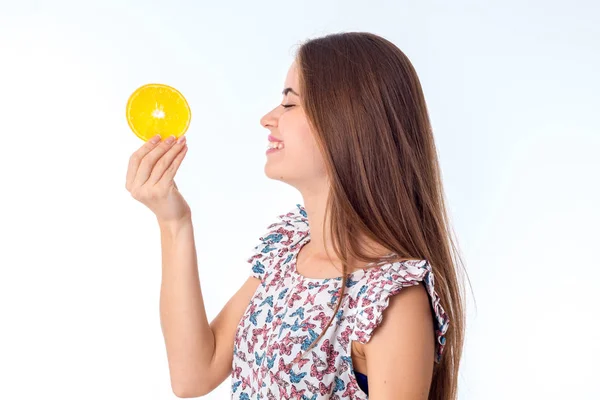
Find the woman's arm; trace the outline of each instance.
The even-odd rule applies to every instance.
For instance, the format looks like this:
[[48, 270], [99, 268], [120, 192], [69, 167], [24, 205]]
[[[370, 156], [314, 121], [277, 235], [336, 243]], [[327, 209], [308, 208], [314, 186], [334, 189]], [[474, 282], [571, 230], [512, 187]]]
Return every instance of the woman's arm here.
[[419, 285], [405, 288], [389, 299], [389, 305], [385, 310], [381, 325], [375, 330], [371, 339], [363, 348], [367, 362], [367, 369], [370, 400], [390, 399], [413, 400], [427, 400], [433, 372], [435, 345], [435, 338], [430, 301], [423, 285]]
[[261, 282], [256, 278], [250, 277], [228, 302], [211, 324], [208, 323], [199, 279], [195, 243], [191, 218], [172, 224], [160, 224], [162, 255], [162, 279], [160, 297], [160, 312], [161, 326], [166, 346], [172, 388], [176, 397], [198, 397], [208, 393], [221, 384], [231, 371], [235, 331], [244, 312], [252, 296]]

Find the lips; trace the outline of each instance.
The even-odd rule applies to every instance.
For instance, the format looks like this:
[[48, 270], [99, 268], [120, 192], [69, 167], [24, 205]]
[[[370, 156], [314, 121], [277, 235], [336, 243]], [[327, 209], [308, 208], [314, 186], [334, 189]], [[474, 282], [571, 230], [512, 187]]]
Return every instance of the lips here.
[[272, 150], [275, 149], [280, 150], [284, 148], [284, 146], [283, 142], [276, 142], [270, 141], [268, 144], [267, 148], [268, 150]]
[[283, 141], [271, 135], [268, 136], [268, 140], [267, 153], [269, 153], [275, 151], [280, 150], [284, 148], [284, 144]]

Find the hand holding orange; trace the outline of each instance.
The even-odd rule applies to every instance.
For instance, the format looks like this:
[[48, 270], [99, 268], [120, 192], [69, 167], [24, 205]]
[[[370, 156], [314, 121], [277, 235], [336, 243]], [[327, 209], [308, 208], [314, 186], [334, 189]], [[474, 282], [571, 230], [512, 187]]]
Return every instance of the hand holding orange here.
[[160, 135], [162, 139], [172, 136], [178, 138], [186, 133], [191, 120], [191, 110], [184, 96], [176, 89], [167, 85], [161, 84], [148, 84], [137, 88], [129, 98], [127, 103], [126, 114], [128, 123], [133, 132], [142, 140], [147, 141], [156, 135]]
[[189, 206], [177, 188], [174, 178], [187, 152], [184, 134], [188, 128], [191, 118], [191, 113], [187, 102], [181, 93], [170, 86], [159, 84], [148, 84], [137, 89], [130, 97], [127, 103], [126, 113], [128, 124], [135, 134], [146, 142], [131, 155], [126, 178], [126, 188], [135, 199], [143, 203], [154, 213], [161, 224], [179, 223], [189, 218], [191, 214]]

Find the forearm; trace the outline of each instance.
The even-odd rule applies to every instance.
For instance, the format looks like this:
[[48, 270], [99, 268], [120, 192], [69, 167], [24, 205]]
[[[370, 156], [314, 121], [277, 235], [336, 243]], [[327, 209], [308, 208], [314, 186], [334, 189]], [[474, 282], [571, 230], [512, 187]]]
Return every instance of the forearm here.
[[207, 380], [215, 346], [214, 336], [207, 318], [198, 275], [197, 257], [192, 222], [190, 217], [183, 222], [175, 224], [160, 224], [162, 259], [162, 277], [160, 299], [160, 312], [161, 326], [166, 346], [173, 391], [185, 394], [199, 389], [203, 380]]

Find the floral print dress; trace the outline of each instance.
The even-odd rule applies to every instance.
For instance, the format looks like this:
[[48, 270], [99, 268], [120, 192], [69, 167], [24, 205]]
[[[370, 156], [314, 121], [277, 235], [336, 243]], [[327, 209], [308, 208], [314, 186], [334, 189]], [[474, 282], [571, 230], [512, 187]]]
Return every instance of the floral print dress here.
[[415, 260], [372, 264], [349, 275], [339, 310], [324, 336], [302, 359], [298, 359], [320, 334], [333, 314], [340, 291], [342, 277], [323, 279], [305, 277], [296, 271], [296, 256], [303, 245], [311, 241], [306, 210], [298, 204], [292, 211], [278, 217], [278, 221], [270, 225], [248, 261], [251, 265], [251, 275], [260, 279], [261, 283], [250, 302], [236, 330], [231, 378], [232, 382], [231, 399], [358, 399], [368, 399], [368, 395], [358, 386], [351, 359], [351, 341], [367, 343], [382, 320], [384, 309], [389, 305], [389, 298], [406, 287], [423, 283], [428, 292], [434, 314], [436, 341], [436, 363], [441, 359], [449, 320], [434, 289], [434, 275], [427, 260]]

